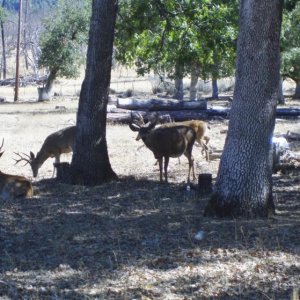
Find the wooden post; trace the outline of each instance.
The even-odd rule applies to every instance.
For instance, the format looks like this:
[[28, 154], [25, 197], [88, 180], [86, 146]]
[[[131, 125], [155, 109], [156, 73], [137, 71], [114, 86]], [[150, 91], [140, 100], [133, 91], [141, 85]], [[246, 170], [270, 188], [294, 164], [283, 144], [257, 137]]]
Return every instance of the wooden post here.
[[70, 184], [71, 183], [70, 170], [70, 164], [66, 162], [62, 162], [64, 163], [54, 163], [54, 167], [56, 168], [57, 177], [56, 177], [59, 182], [64, 183]]
[[202, 194], [208, 194], [212, 192], [212, 174], [208, 173], [202, 173], [204, 174], [200, 174], [198, 178], [198, 184], [199, 192]]

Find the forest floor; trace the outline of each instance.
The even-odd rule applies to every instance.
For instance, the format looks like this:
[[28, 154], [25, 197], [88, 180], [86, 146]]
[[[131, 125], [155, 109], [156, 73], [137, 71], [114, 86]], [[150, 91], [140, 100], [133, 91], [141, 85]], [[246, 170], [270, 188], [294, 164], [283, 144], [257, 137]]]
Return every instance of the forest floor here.
[[[267, 220], [216, 219], [203, 217], [203, 211], [210, 196], [193, 189], [187, 192], [185, 184], [188, 168], [186, 158], [170, 160], [169, 184], [160, 184], [158, 168], [151, 152], [144, 147], [137, 149], [142, 143], [135, 140], [135, 134], [127, 125], [109, 124], [107, 130], [108, 150], [112, 167], [119, 177], [117, 181], [94, 187], [74, 186], [58, 183], [52, 177], [53, 167], [51, 158], [41, 167], [37, 178], [33, 178], [30, 167], [14, 163], [15, 152], [36, 153], [48, 134], [75, 123], [78, 97], [67, 97], [45, 102], [0, 103], [0, 139], [4, 138], [4, 153], [0, 164], [2, 172], [23, 175], [32, 180], [34, 189], [34, 198], [0, 202], [0, 299], [9, 299], [179, 299], [299, 299], [300, 279], [300, 174], [274, 174], [274, 191], [277, 215]], [[220, 117], [209, 120], [211, 145], [218, 150], [223, 148], [228, 121]], [[218, 159], [207, 163], [201, 153], [200, 148], [195, 147], [193, 152], [196, 165], [196, 173], [211, 173], [215, 181], [219, 163]], [[299, 118], [293, 119], [277, 119], [275, 133], [282, 134], [288, 131], [300, 132]], [[71, 161], [71, 154], [62, 156], [62, 161]], [[292, 144], [292, 149], [300, 152], [300, 144]], [[287, 105], [299, 105], [291, 102]]]

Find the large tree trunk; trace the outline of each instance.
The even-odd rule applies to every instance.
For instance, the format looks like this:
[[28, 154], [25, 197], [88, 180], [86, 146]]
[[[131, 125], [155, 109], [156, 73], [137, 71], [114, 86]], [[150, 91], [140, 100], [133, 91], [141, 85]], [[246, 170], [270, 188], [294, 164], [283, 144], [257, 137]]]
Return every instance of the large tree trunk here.
[[115, 22], [117, 10], [117, 0], [95, 0], [93, 1], [87, 58], [87, 64], [85, 78], [82, 85], [77, 116], [77, 132], [71, 167], [71, 180], [73, 184], [92, 185], [97, 185], [110, 180], [118, 178], [111, 167], [108, 154], [106, 136], [106, 124], [108, 96], [110, 82]]
[[212, 196], [205, 210], [205, 215], [223, 217], [267, 217], [270, 212], [274, 212], [274, 206], [272, 194], [272, 150], [271, 143], [275, 122], [276, 105], [278, 94], [279, 70], [280, 63], [279, 42], [281, 25], [282, 5], [282, 0], [242, 0], [240, 8], [240, 31], [238, 39], [238, 53], [236, 81], [228, 132], [215, 186]]
[[293, 96], [293, 99], [300, 99], [300, 79], [298, 80], [296, 80], [296, 85], [295, 92]]

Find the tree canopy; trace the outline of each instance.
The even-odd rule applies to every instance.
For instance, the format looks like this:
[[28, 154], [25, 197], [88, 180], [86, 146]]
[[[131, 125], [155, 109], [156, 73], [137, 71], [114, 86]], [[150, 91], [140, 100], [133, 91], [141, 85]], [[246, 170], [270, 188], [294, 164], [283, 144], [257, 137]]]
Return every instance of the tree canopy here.
[[165, 72], [172, 77], [176, 72], [176, 65], [184, 66], [183, 75], [189, 74], [195, 62], [200, 65], [201, 77], [207, 78], [217, 71], [216, 78], [232, 75], [234, 67], [235, 55], [235, 48], [237, 31], [238, 9], [237, 1], [213, 1], [209, 0], [197, 1], [188, 0], [184, 1], [167, 1], [154, 0], [150, 1], [126, 0], [121, 0], [119, 16], [117, 24], [116, 57], [121, 63], [131, 66], [135, 65], [138, 73], [142, 75], [151, 71], [158, 73]]
[[281, 72], [283, 77], [288, 77], [292, 79], [296, 82], [296, 89], [294, 97], [296, 98], [300, 98], [300, 42], [300, 3], [297, 3], [292, 11], [287, 11], [284, 13], [283, 20], [281, 35]]
[[41, 55], [39, 61], [39, 66], [48, 68], [50, 71], [55, 72], [55, 76], [63, 76], [69, 78], [73, 78], [77, 76], [79, 71], [79, 65], [84, 62], [85, 55], [83, 55], [81, 46], [87, 45], [87, 35], [90, 16], [90, 9], [91, 1], [89, 0], [82, 1], [78, 0], [59, 0], [51, 16], [46, 19], [44, 24], [45, 28], [40, 37]]

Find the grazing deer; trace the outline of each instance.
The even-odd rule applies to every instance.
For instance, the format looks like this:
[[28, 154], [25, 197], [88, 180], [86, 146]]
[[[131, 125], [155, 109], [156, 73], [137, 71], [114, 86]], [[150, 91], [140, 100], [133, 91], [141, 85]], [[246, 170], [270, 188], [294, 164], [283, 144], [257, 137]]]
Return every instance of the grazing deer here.
[[38, 170], [49, 157], [55, 157], [55, 161], [54, 165], [60, 162], [60, 155], [64, 153], [68, 153], [73, 151], [76, 132], [76, 126], [72, 126], [65, 128], [51, 134], [46, 138], [40, 150], [36, 156], [30, 150], [30, 155], [22, 153], [27, 157], [25, 157], [18, 153], [14, 153], [20, 157], [19, 159], [15, 159], [16, 164], [22, 161], [29, 163], [32, 169], [33, 175], [35, 178], [38, 174]]
[[137, 131], [140, 137], [143, 141], [146, 146], [153, 152], [154, 156], [159, 162], [160, 176], [160, 180], [162, 183], [162, 172], [163, 157], [164, 159], [164, 175], [166, 183], [168, 180], [167, 170], [170, 157], [180, 157], [183, 153], [188, 159], [189, 163], [188, 180], [187, 178], [188, 185], [190, 182], [190, 173], [192, 168], [193, 174], [193, 180], [195, 179], [194, 164], [192, 154], [192, 150], [196, 137], [196, 133], [192, 128], [182, 125], [170, 127], [160, 127], [155, 129], [156, 122], [150, 122], [146, 124], [142, 125], [133, 122], [129, 124], [131, 131]]
[[[33, 195], [33, 190], [31, 182], [23, 176], [13, 175], [2, 173], [0, 170], [0, 199], [5, 200], [13, 199], [19, 197], [32, 197]], [[4, 138], [0, 147], [0, 152], [2, 148], [4, 143]], [[3, 151], [1, 152], [0, 153], [0, 157], [3, 155], [4, 151]]]

